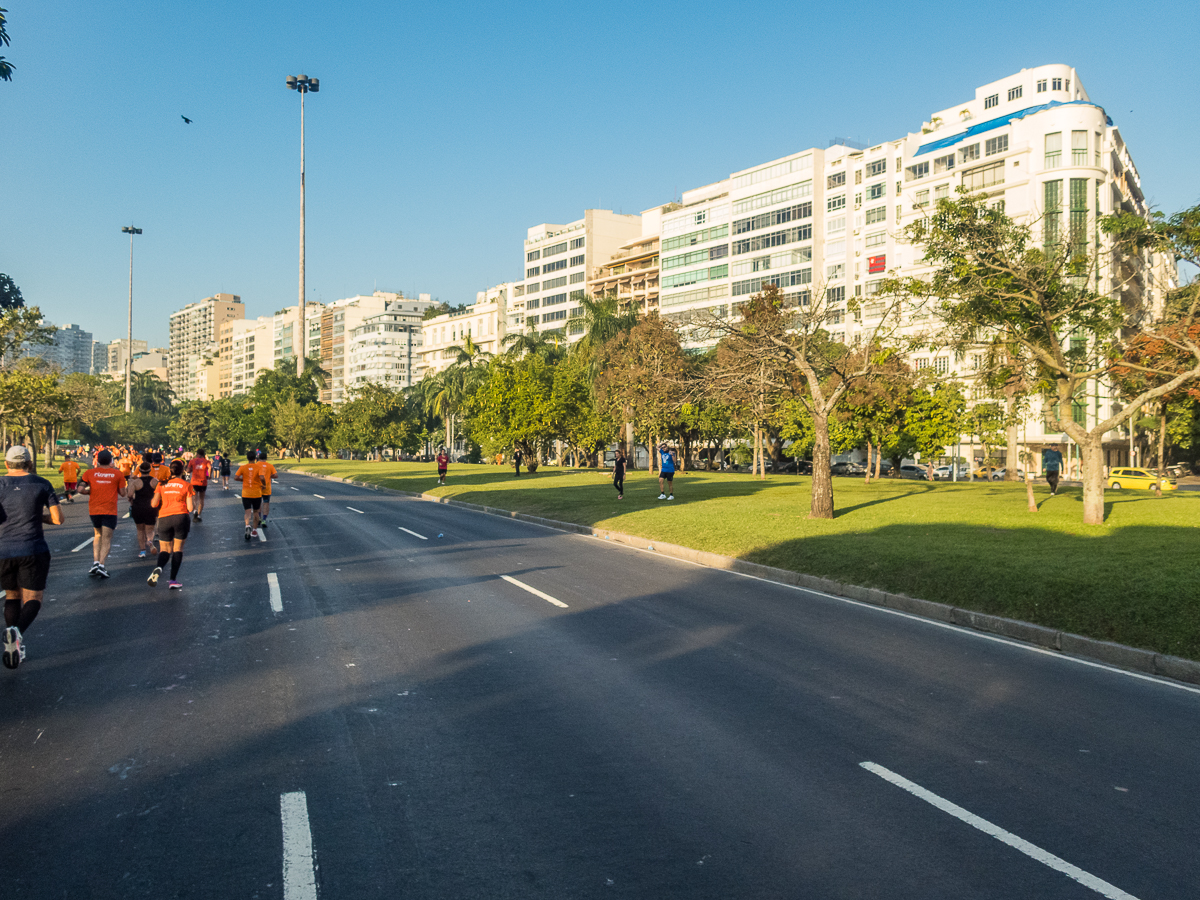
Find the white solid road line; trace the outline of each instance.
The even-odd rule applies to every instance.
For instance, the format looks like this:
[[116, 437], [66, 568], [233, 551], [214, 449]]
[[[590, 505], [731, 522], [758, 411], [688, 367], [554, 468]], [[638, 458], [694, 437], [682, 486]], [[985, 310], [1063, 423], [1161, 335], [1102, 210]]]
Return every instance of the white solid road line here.
[[427, 537], [409, 529], [403, 527], [399, 527], [399, 530], [403, 531], [419, 539], [424, 540], [428, 540]]
[[123, 519], [127, 519], [130, 518], [131, 514], [132, 513], [128, 512], [122, 516]]
[[314, 493], [313, 496], [318, 498], [321, 499], [326, 499], [323, 495], [317, 494]]
[[79, 551], [93, 543], [95, 537], [93, 536], [71, 550], [72, 554]]
[[299, 491], [299, 489], [293, 486], [289, 486], [289, 490], [290, 489], [294, 491]]
[[365, 514], [364, 511], [357, 509], [356, 508], [347, 506], [346, 508], [359, 514]]
[[280, 614], [283, 610], [281, 595], [277, 573], [269, 572], [267, 576], [269, 591], [269, 600], [272, 611]]
[[500, 578], [560, 608], [568, 608], [568, 605], [553, 597], [514, 578], [507, 575], [500, 575]]
[[861, 762], [860, 766], [932, 805], [1006, 844], [1035, 860], [1066, 875], [1086, 887], [1111, 900], [1138, 900], [1135, 897], [984, 819], [979, 817], [887, 769], [872, 762]]
[[301, 791], [281, 794], [281, 803], [283, 854], [283, 900], [316, 900], [317, 896], [311, 832], [305, 793]]
[[266, 534], [264, 529], [260, 526], [257, 531], [257, 537], [260, 542], [267, 542]]

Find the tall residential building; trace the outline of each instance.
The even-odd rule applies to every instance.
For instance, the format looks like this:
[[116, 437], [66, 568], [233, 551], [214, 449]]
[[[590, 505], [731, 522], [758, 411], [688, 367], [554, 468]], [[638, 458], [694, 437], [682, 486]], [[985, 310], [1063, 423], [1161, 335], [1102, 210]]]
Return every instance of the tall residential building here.
[[221, 325], [230, 319], [245, 319], [245, 307], [238, 295], [219, 293], [213, 296], [188, 305], [170, 315], [169, 373], [171, 385], [177, 396], [191, 399], [197, 392], [197, 385], [189, 376], [189, 371], [193, 377], [197, 370], [197, 361], [188, 362], [190, 356], [215, 357]]
[[[335, 301], [327, 305], [321, 312], [321, 327], [319, 349], [321, 366], [328, 374], [327, 387], [320, 392], [322, 402], [338, 405], [347, 399], [347, 355], [351, 333], [369, 319], [386, 312], [389, 304], [400, 303], [405, 299], [402, 294], [377, 290], [371, 295], [360, 295]], [[418, 301], [408, 300], [410, 304], [414, 302], [429, 301], [429, 295], [421, 294]]]
[[82, 330], [77, 324], [65, 324], [58, 327], [53, 338], [53, 343], [34, 348], [33, 352], [65, 374], [79, 373], [86, 374], [90, 373], [92, 362], [92, 334]]
[[344, 377], [344, 386], [347, 396], [358, 385], [374, 383], [397, 389], [410, 388], [421, 376], [422, 323], [426, 310], [435, 305], [428, 294], [423, 294], [417, 299], [402, 297], [387, 304], [384, 311], [368, 317], [351, 331]]
[[[112, 341], [107, 344], [107, 359], [106, 370], [107, 374], [124, 376], [127, 361], [129, 354], [130, 342], [126, 339]], [[148, 341], [134, 339], [132, 343], [132, 351], [135, 361], [138, 355], [148, 352]]]
[[247, 393], [253, 386], [259, 372], [264, 369], [271, 370], [274, 366], [274, 316], [263, 316], [254, 320], [236, 319], [227, 321], [222, 324], [218, 341], [216, 396], [223, 398]]
[[[285, 359], [295, 360], [299, 347], [297, 327], [299, 316], [299, 304], [279, 310], [274, 316], [273, 337], [275, 362]], [[319, 355], [321, 327], [322, 304], [310, 300], [306, 305], [305, 316], [308, 328], [305, 344], [305, 355], [311, 358]]]
[[458, 354], [450, 348], [461, 347], [468, 336], [486, 353], [494, 356], [504, 352], [503, 340], [507, 330], [507, 307], [514, 285], [505, 283], [477, 293], [475, 304], [425, 320], [423, 324], [423, 344], [420, 377], [442, 371], [454, 363]]
[[93, 340], [91, 346], [92, 363], [91, 361], [90, 375], [101, 375], [106, 373], [108, 369], [108, 344], [99, 341]]
[[[594, 297], [616, 295], [621, 313], [632, 311], [642, 316], [659, 309], [660, 270], [660, 233], [662, 212], [670, 207], [656, 207], [641, 213], [641, 234], [621, 245], [608, 260], [597, 267], [588, 283], [588, 292]], [[583, 319], [577, 318], [569, 321], [569, 334], [583, 333]]]
[[544, 223], [528, 229], [523, 248], [524, 280], [514, 284], [508, 304], [507, 327], [509, 331], [528, 328], [576, 337], [582, 335], [582, 327], [569, 334], [568, 320], [583, 314], [578, 301], [586, 292], [588, 273], [609, 260], [619, 247], [642, 234], [641, 216], [619, 214], [606, 210], [585, 210], [584, 217], [566, 225]]

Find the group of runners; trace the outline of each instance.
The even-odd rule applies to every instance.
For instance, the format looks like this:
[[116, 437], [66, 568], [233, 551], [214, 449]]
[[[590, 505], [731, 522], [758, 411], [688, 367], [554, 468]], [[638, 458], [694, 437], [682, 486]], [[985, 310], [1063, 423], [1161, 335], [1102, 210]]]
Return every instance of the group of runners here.
[[[162, 452], [149, 449], [139, 453], [126, 448], [98, 448], [91, 467], [84, 470], [76, 459], [68, 459], [58, 467], [63, 476], [65, 499], [73, 504], [76, 493], [87, 496], [93, 532], [93, 562], [88, 575], [103, 579], [110, 577], [106, 564], [120, 515], [119, 500], [125, 498], [138, 535], [138, 559], [157, 553], [154, 566], [146, 581], [155, 587], [169, 564], [169, 590], [180, 590], [179, 572], [192, 522], [201, 522], [209, 480], [219, 478], [222, 489], [227, 491], [231, 467], [228, 458], [216, 453], [211, 461], [204, 450], [178, 455], [165, 464]], [[25, 635], [40, 609], [52, 558], [41, 526], [64, 523], [58, 498], [50, 482], [33, 473], [32, 455], [20, 444], [6, 451], [4, 476], [0, 476], [0, 585], [5, 592], [2, 662], [6, 668], [15, 669], [26, 656]], [[263, 451], [250, 451], [233, 478], [241, 483], [246, 542], [257, 536], [259, 528], [267, 528], [273, 480], [278, 473]]]

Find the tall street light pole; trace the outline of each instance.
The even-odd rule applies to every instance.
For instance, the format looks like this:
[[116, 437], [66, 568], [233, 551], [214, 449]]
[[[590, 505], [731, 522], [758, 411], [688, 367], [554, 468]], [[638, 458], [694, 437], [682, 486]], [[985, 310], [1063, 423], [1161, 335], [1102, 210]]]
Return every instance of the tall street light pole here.
[[128, 233], [130, 237], [129, 297], [128, 310], [128, 339], [126, 351], [125, 406], [125, 412], [131, 412], [131, 384], [132, 362], [132, 311], [133, 289], [133, 236], [142, 234], [142, 229], [131, 226], [122, 227], [122, 233]]
[[288, 76], [286, 80], [288, 88], [299, 92], [301, 100], [301, 133], [300, 184], [301, 188], [300, 221], [299, 286], [298, 327], [300, 332], [298, 349], [297, 374], [302, 375], [305, 367], [307, 347], [306, 348], [307, 328], [305, 290], [305, 181], [304, 158], [304, 116], [305, 94], [309, 92], [319, 92], [319, 79], [302, 74], [296, 76]]

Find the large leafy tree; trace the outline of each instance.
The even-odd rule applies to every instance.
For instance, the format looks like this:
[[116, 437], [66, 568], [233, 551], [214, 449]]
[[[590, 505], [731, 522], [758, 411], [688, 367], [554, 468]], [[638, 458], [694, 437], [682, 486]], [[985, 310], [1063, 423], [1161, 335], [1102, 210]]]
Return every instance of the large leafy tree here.
[[71, 399], [63, 389], [58, 373], [47, 369], [34, 360], [24, 360], [22, 364], [0, 373], [0, 419], [18, 426], [21, 433], [27, 437], [35, 469], [37, 465], [38, 447], [43, 432], [63, 422], [71, 410]]
[[[904, 279], [899, 285], [910, 298], [935, 301], [960, 351], [1000, 344], [1010, 348], [1009, 357], [1029, 360], [1049, 401], [1048, 419], [1080, 447], [1084, 471], [1084, 524], [1102, 524], [1104, 516], [1103, 437], [1143, 407], [1200, 378], [1200, 345], [1190, 333], [1200, 294], [1193, 297], [1181, 331], [1168, 338], [1155, 324], [1146, 321], [1141, 307], [1124, 308], [1121, 289], [1101, 293], [1093, 287], [1100, 260], [1089, 255], [1085, 246], [1043, 226], [1039, 235], [1030, 224], [1015, 222], [978, 195], [964, 195], [958, 201], [942, 200], [932, 215], [906, 227], [906, 237], [920, 248], [933, 271], [929, 277]], [[1184, 363], [1179, 369], [1161, 371], [1150, 365], [1144, 368], [1168, 377], [1107, 416], [1099, 414], [1093, 427], [1074, 421], [1073, 402], [1097, 380], [1109, 382], [1131, 339], [1138, 335], [1159, 335], [1174, 342]], [[1154, 227], [1144, 220], [1121, 218], [1103, 223], [1114, 239], [1114, 256], [1122, 263], [1151, 247], [1170, 248], [1184, 258], [1200, 249], [1200, 211], [1197, 207]]]
[[515, 448], [521, 449], [527, 462], [532, 466], [555, 435], [552, 401], [554, 385], [554, 366], [541, 355], [531, 354], [519, 359], [506, 355], [493, 360], [488, 369], [487, 376], [471, 396], [467, 405], [468, 426], [474, 440], [481, 445], [486, 455], [511, 452]]
[[301, 404], [294, 396], [276, 402], [272, 412], [272, 427], [278, 441], [298, 456], [303, 455], [308, 450], [322, 446], [330, 435], [332, 424], [332, 416], [328, 407], [320, 403]]
[[169, 437], [173, 444], [193, 450], [210, 447], [211, 436], [212, 408], [211, 403], [200, 401], [190, 401], [182, 404], [177, 408], [167, 431]]
[[[50, 344], [57, 329], [53, 326], [43, 324], [41, 310], [37, 307], [16, 306], [0, 308], [0, 369], [10, 367], [21, 358], [25, 345], [35, 347]], [[17, 295], [17, 303], [23, 303], [18, 290]]]
[[5, 310], [17, 309], [24, 306], [24, 300], [20, 290], [11, 277], [6, 274], [0, 273], [0, 309]]

